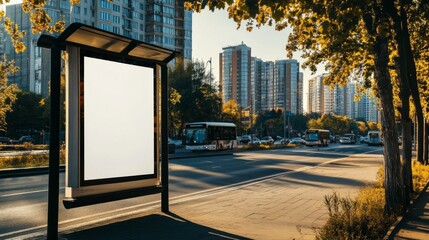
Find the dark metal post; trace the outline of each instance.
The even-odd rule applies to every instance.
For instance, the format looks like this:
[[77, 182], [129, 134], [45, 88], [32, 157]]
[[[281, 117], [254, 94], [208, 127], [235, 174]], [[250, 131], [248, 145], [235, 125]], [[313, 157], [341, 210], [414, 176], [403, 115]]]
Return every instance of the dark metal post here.
[[161, 140], [161, 151], [162, 149], [161, 156], [161, 180], [163, 188], [161, 195], [161, 208], [162, 212], [169, 212], [169, 178], [168, 155], [168, 113], [167, 115], [168, 109], [168, 97], [167, 74], [167, 65], [162, 65], [161, 68]]
[[60, 76], [61, 68], [61, 48], [56, 43], [51, 49], [51, 70], [50, 93], [51, 98], [50, 115], [50, 134], [49, 157], [49, 180], [48, 211], [48, 221], [47, 238], [50, 240], [58, 239], [58, 224], [59, 190], [59, 163], [60, 141], [59, 137], [60, 133], [60, 90], [61, 74]]

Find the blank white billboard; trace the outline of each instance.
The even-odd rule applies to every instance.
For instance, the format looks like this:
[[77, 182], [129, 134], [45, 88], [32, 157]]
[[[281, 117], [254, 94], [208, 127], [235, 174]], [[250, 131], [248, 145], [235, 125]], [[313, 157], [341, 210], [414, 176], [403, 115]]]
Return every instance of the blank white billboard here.
[[154, 124], [154, 69], [150, 68], [109, 61], [88, 57], [84, 57], [84, 127], [84, 181], [154, 174]]

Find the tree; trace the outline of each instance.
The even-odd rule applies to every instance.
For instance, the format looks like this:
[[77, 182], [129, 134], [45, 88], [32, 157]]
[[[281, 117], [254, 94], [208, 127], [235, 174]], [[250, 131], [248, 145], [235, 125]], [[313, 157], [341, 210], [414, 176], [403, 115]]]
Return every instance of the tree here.
[[315, 129], [325, 129], [329, 130], [335, 135], [343, 135], [350, 132], [350, 127], [351, 121], [348, 117], [344, 116], [338, 116], [327, 114], [323, 114], [320, 118], [316, 119], [310, 119], [308, 123], [308, 128]]
[[333, 85], [338, 84], [342, 85], [346, 84], [350, 76], [362, 76], [360, 85], [364, 88], [374, 87], [382, 107], [383, 133], [385, 139], [384, 150], [390, 154], [385, 154], [385, 177], [386, 211], [390, 213], [397, 213], [401, 211], [404, 205], [403, 182], [400, 172], [400, 160], [398, 144], [398, 137], [394, 115], [392, 87], [391, 78], [389, 72], [389, 44], [391, 40], [391, 30], [389, 22], [389, 17], [379, 1], [344, 1], [340, 0], [326, 1], [319, 0], [313, 1], [264, 1], [244, 0], [228, 1], [224, 0], [212, 1], [194, 0], [190, 3], [186, 3], [186, 8], [199, 11], [207, 5], [212, 10], [228, 7], [229, 16], [240, 26], [244, 20], [247, 30], [252, 30], [254, 26], [258, 27], [265, 24], [274, 25], [278, 31], [290, 25], [293, 29], [286, 47], [291, 58], [293, 52], [299, 50], [303, 51], [303, 57], [307, 59], [303, 66], [315, 71], [319, 63], [326, 63], [326, 68], [330, 73], [324, 80], [325, 84]]
[[12, 110], [12, 106], [16, 99], [16, 95], [18, 88], [16, 84], [8, 85], [7, 76], [15, 73], [18, 69], [14, 65], [14, 61], [7, 61], [5, 55], [2, 62], [0, 60], [0, 133], [5, 134], [7, 131], [7, 127], [6, 114]]
[[44, 105], [43, 96], [30, 92], [25, 92], [19, 91], [16, 96], [16, 100], [12, 107], [13, 111], [9, 112], [6, 117], [8, 124], [8, 135], [16, 138], [22, 135], [27, 134], [35, 134], [35, 133], [45, 129], [48, 125], [48, 119], [43, 117]]
[[241, 110], [237, 102], [233, 100], [229, 100], [229, 101], [223, 104], [222, 107], [222, 112], [221, 117], [222, 121], [226, 122], [230, 122], [235, 123], [240, 132], [242, 131], [241, 116]]
[[360, 135], [365, 135], [367, 133], [368, 129], [368, 128], [365, 123], [366, 122], [360, 121], [356, 121], [357, 127]]
[[170, 118], [169, 120], [170, 134], [178, 134], [182, 132], [185, 123], [200, 121], [216, 121], [221, 119], [222, 105], [221, 99], [216, 91], [207, 83], [210, 76], [206, 72], [205, 64], [201, 62], [194, 62], [185, 64], [181, 61], [177, 61], [175, 67], [169, 69], [168, 77], [170, 92], [170, 104], [169, 109]]

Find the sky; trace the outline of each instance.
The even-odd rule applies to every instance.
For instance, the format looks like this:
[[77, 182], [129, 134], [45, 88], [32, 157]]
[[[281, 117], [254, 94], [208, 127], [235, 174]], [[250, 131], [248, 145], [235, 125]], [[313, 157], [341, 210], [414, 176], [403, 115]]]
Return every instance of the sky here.
[[[263, 26], [259, 29], [255, 28], [249, 33], [245, 28], [245, 23], [241, 28], [237, 30], [237, 25], [232, 19], [228, 19], [228, 13], [224, 10], [218, 10], [213, 12], [206, 9], [199, 13], [193, 13], [193, 19], [192, 40], [193, 50], [192, 55], [194, 60], [204, 61], [209, 69], [208, 61], [212, 57], [212, 72], [216, 82], [219, 78], [219, 55], [224, 47], [238, 45], [242, 42], [251, 48], [251, 56], [260, 58], [264, 61], [271, 61], [287, 59], [287, 53], [285, 49], [287, 39], [290, 29], [286, 29], [281, 31], [275, 31], [273, 27]], [[311, 71], [300, 67], [300, 71], [304, 73], [304, 101], [303, 105], [305, 111], [307, 107], [307, 94], [308, 90], [307, 83], [308, 79], [325, 72], [323, 67], [319, 67], [315, 75], [311, 75]], [[301, 53], [294, 53], [293, 58], [297, 60], [301, 64], [305, 61], [300, 57]]]

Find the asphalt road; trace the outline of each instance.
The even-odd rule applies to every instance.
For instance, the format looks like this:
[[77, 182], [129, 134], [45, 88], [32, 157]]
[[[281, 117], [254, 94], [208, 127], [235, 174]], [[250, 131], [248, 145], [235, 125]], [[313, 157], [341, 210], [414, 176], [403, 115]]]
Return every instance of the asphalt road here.
[[[186, 158], [170, 160], [170, 199], [177, 199], [209, 190], [232, 185], [298, 169], [305, 167], [314, 167], [328, 160], [344, 158], [350, 155], [368, 152], [382, 154], [382, 147], [369, 147], [361, 144], [351, 145], [344, 145], [332, 144], [326, 148], [311, 148], [303, 147], [292, 149], [283, 149], [263, 151], [252, 151], [214, 157]], [[47, 215], [47, 193], [48, 175], [39, 175], [38, 176], [20, 177], [0, 179], [0, 239], [16, 236], [46, 229]], [[59, 218], [61, 228], [65, 228], [70, 225], [82, 224], [97, 219], [137, 210], [148, 206], [159, 207], [160, 194], [89, 206], [66, 210], [60, 201]], [[60, 200], [64, 193], [64, 174], [60, 175]]]

